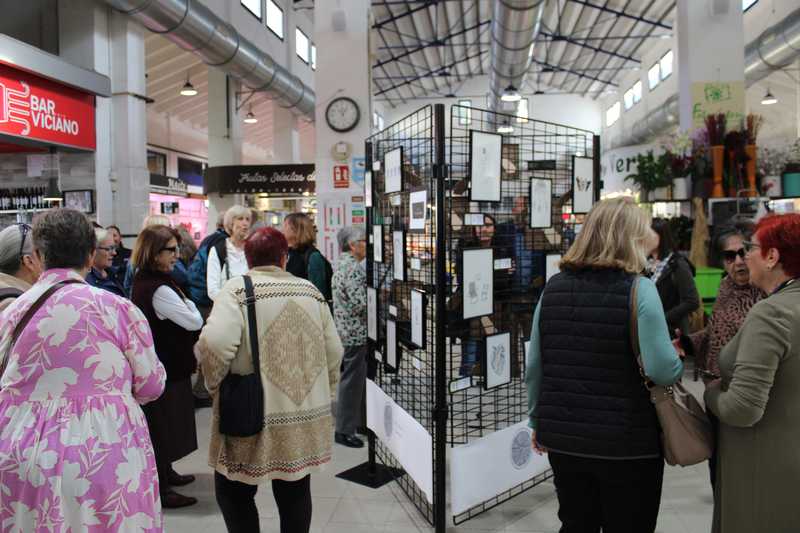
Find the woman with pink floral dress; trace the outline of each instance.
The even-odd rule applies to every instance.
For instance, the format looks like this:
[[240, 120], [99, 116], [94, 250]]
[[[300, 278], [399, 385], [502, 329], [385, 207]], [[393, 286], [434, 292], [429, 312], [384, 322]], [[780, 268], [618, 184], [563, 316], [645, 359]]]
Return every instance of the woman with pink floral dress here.
[[[43, 213], [34, 224], [33, 236], [37, 254], [47, 269], [37, 283], [0, 315], [0, 361], [9, 358], [0, 381], [0, 532], [126, 532], [149, 533], [162, 531], [157, 472], [147, 426], [140, 405], [158, 398], [164, 389], [165, 372], [154, 351], [151, 333], [145, 318], [133, 303], [83, 282], [96, 246], [93, 227], [81, 213], [61, 208]], [[12, 330], [38, 298], [51, 286], [66, 280], [77, 280], [53, 293], [35, 313], [9, 351]]]

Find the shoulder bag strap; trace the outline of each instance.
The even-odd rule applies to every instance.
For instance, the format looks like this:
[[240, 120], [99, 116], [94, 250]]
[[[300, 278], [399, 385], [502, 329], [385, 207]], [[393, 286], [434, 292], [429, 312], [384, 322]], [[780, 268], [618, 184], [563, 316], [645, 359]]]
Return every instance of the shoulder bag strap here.
[[256, 301], [251, 276], [243, 275], [246, 299], [249, 335], [254, 371], [260, 385], [261, 381], [258, 334], [257, 330], [256, 311]]
[[16, 325], [12, 333], [11, 339], [3, 358], [2, 364], [0, 364], [0, 381], [4, 374], [13, 348], [22, 332], [35, 314], [42, 306], [49, 297], [59, 289], [69, 284], [80, 283], [84, 282], [77, 280], [66, 280], [55, 284], [46, 290], [31, 306]]
[[645, 374], [639, 342], [638, 327], [638, 286], [641, 280], [641, 275], [634, 276], [630, 293], [630, 308], [631, 312], [630, 327], [630, 335], [632, 348], [636, 358], [639, 368], [640, 374], [644, 382], [645, 387], [649, 389], [649, 381]]

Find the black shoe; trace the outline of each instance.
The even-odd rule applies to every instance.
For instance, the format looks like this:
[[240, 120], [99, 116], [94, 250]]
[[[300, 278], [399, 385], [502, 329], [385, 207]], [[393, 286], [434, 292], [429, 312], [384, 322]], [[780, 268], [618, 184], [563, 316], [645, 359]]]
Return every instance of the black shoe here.
[[174, 509], [186, 507], [196, 504], [198, 500], [193, 497], [184, 496], [173, 491], [169, 491], [169, 492], [161, 494], [161, 498], [162, 508], [170, 509]]
[[170, 486], [178, 487], [187, 485], [195, 481], [195, 475], [181, 475], [171, 469], [168, 475], [168, 481]]
[[195, 409], [205, 408], [209, 408], [213, 406], [213, 401], [210, 397], [206, 398], [194, 397], [194, 405]]
[[339, 433], [335, 433], [335, 442], [344, 446], [352, 448], [361, 448], [364, 446], [364, 442], [356, 436], [352, 435], [347, 435]]

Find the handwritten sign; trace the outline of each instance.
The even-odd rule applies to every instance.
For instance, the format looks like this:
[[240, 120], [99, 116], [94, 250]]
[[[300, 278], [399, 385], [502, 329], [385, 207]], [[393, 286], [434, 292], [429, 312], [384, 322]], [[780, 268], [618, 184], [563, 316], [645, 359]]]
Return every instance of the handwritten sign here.
[[707, 115], [723, 113], [727, 118], [728, 129], [738, 129], [745, 116], [745, 86], [743, 81], [732, 81], [730, 82], [699, 82], [691, 84], [692, 104], [692, 116], [693, 128], [700, 128], [704, 126], [704, 120]]

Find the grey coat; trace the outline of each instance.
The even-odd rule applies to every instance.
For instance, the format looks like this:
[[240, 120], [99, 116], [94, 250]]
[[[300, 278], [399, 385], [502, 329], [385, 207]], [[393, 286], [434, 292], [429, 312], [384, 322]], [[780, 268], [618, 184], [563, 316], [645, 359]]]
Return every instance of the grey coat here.
[[788, 533], [800, 530], [800, 501], [797, 490], [800, 480], [800, 280], [756, 304], [751, 310], [739, 332], [721, 352], [719, 360], [722, 382], [721, 387], [711, 387], [705, 393], [706, 406], [720, 418], [719, 455], [717, 473], [713, 533], [751, 533], [755, 532]]

